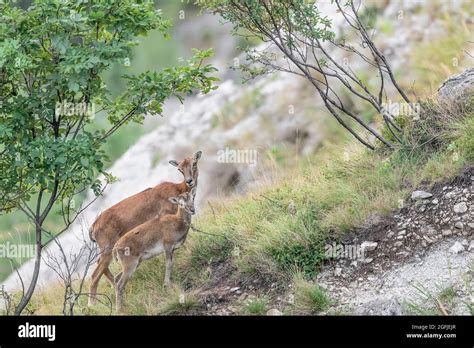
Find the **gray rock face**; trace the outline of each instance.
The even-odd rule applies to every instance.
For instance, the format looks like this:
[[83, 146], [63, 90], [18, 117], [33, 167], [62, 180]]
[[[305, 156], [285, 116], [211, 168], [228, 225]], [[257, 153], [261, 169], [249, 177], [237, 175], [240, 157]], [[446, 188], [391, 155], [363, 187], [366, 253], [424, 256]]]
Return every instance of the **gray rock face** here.
[[367, 302], [355, 309], [354, 314], [357, 315], [385, 315], [385, 316], [389, 315], [393, 316], [394, 315], [403, 315], [404, 311], [403, 307], [397, 299], [393, 297], [387, 298], [382, 298], [372, 301]]
[[470, 98], [474, 97], [474, 68], [469, 68], [459, 74], [452, 76], [443, 83], [438, 90], [438, 100], [441, 102], [450, 102], [456, 104], [460, 104], [464, 105]]

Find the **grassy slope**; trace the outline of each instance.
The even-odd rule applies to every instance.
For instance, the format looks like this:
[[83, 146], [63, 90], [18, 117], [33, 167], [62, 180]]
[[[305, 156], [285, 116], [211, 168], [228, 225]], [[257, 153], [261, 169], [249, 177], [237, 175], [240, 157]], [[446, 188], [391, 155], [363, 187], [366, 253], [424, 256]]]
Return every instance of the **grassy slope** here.
[[[195, 223], [200, 229], [225, 237], [213, 237], [192, 232], [184, 247], [177, 251], [173, 276], [176, 286], [168, 290], [163, 289], [164, 264], [161, 258], [144, 263], [128, 285], [126, 297], [128, 304], [126, 311], [130, 314], [184, 313], [198, 306], [196, 291], [213, 278], [210, 271], [225, 260], [230, 260], [237, 271], [229, 275], [238, 279], [255, 278], [285, 282], [289, 279], [295, 280], [295, 304], [287, 313], [309, 313], [323, 309], [326, 303], [324, 292], [310, 281], [322, 259], [321, 248], [327, 240], [340, 238], [346, 232], [378, 215], [390, 214], [419, 182], [428, 183], [454, 176], [464, 166], [474, 162], [474, 122], [470, 113], [464, 122], [456, 122], [441, 148], [429, 152], [419, 149], [414, 152], [402, 150], [392, 154], [370, 153], [357, 147], [349, 148], [343, 144], [323, 146], [318, 153], [303, 160], [297, 168], [282, 170], [278, 179], [245, 196], [213, 204], [213, 211], [204, 212]], [[451, 25], [458, 21], [446, 15], [444, 22], [449, 32], [438, 40], [414, 45], [411, 60], [412, 71], [416, 69], [417, 95], [430, 94], [446, 77], [463, 69], [468, 63], [461, 59], [453, 66], [453, 52], [461, 52], [469, 32], [464, 22], [461, 27]], [[58, 314], [61, 310], [63, 289], [55, 285], [45, 291], [36, 295], [30, 307], [35, 313]], [[258, 298], [242, 306], [242, 314], [263, 314], [267, 308], [268, 298]], [[109, 314], [108, 308], [100, 305], [90, 309], [85, 306], [86, 298], [81, 298], [77, 313], [90, 313]], [[112, 288], [103, 281], [99, 290], [114, 299]], [[292, 201], [296, 208], [296, 217], [289, 213], [288, 206]], [[180, 303], [180, 294], [185, 294], [184, 303]], [[405, 87], [412, 87], [410, 79]], [[119, 271], [114, 264], [113, 273]]]
[[[463, 117], [449, 123], [448, 128], [435, 148], [425, 147], [418, 150], [400, 149], [390, 154], [385, 154], [381, 151], [369, 152], [359, 147], [349, 147], [341, 145], [325, 145], [316, 155], [308, 157], [298, 167], [288, 171], [277, 180], [243, 196], [223, 202], [213, 202], [211, 207], [204, 212], [193, 222], [199, 229], [219, 236], [191, 232], [185, 246], [176, 252], [173, 277], [176, 286], [166, 291], [162, 286], [164, 263], [162, 258], [153, 259], [142, 264], [127, 287], [127, 314], [182, 313], [199, 306], [196, 293], [210, 281], [215, 281], [211, 272], [224, 262], [230, 263], [235, 271], [225, 276], [244, 281], [257, 279], [261, 282], [276, 282], [282, 285], [296, 278], [295, 306], [288, 308], [288, 313], [309, 313], [326, 307], [328, 302], [323, 291], [311, 282], [323, 260], [323, 247], [328, 241], [336, 240], [352, 229], [365, 223], [375, 216], [388, 214], [399, 206], [420, 183], [427, 184], [456, 175], [462, 167], [474, 164], [474, 119], [472, 113], [466, 113]], [[61, 303], [60, 288], [37, 295], [31, 306], [38, 313], [58, 313]], [[85, 297], [78, 306], [78, 312], [107, 314], [107, 307], [99, 305], [91, 309], [85, 308]], [[258, 299], [253, 303], [247, 303], [241, 311], [263, 311], [266, 299]], [[104, 280], [99, 290], [114, 299], [112, 288]], [[179, 303], [180, 293], [185, 295], [185, 303]], [[119, 272], [115, 264], [113, 272]], [[293, 205], [295, 209], [289, 209], [289, 205]]]

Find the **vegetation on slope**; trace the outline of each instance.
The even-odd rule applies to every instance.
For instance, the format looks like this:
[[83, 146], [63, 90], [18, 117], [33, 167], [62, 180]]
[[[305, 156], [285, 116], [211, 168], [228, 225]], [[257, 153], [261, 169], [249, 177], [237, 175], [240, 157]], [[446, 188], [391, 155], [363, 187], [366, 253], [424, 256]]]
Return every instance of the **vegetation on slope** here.
[[[390, 153], [383, 151], [370, 152], [359, 147], [344, 145], [324, 145], [317, 154], [309, 157], [296, 168], [285, 173], [277, 180], [243, 196], [211, 204], [193, 223], [202, 233], [191, 231], [185, 246], [176, 252], [173, 276], [176, 287], [170, 290], [163, 287], [164, 263], [161, 257], [143, 263], [129, 284], [126, 295], [127, 301], [126, 314], [184, 313], [194, 313], [200, 306], [197, 296], [200, 290], [219, 282], [219, 276], [245, 283], [256, 280], [265, 286], [275, 282], [283, 286], [291, 282], [297, 284], [295, 303], [288, 313], [313, 313], [326, 308], [329, 300], [313, 281], [324, 259], [324, 245], [340, 239], [349, 231], [370, 222], [374, 217], [386, 215], [399, 208], [414, 188], [454, 176], [464, 167], [474, 163], [474, 120], [472, 106], [456, 112], [430, 102], [424, 105], [423, 124], [411, 124], [406, 131], [406, 145]], [[61, 296], [51, 296], [59, 288], [37, 296], [30, 309], [37, 313], [55, 313], [54, 308], [61, 306]], [[100, 305], [88, 310], [85, 297], [79, 308], [86, 313], [107, 313], [108, 307]], [[242, 311], [249, 313], [262, 311], [266, 301], [261, 299]], [[100, 290], [114, 299], [112, 288], [103, 282]], [[213, 273], [224, 264], [232, 271], [221, 276]], [[316, 309], [310, 310], [312, 302]]]

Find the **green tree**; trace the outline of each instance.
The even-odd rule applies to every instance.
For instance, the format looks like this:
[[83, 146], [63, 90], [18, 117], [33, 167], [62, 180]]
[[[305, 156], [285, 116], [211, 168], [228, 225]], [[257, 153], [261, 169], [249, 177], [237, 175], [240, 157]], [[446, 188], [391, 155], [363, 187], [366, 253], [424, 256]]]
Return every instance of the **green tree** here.
[[[0, 2], [0, 215], [15, 210], [21, 210], [35, 226], [36, 253], [34, 274], [15, 311], [19, 315], [28, 303], [35, 289], [46, 236], [56, 236], [66, 229], [85, 207], [75, 208], [70, 204], [74, 196], [90, 188], [98, 196], [113, 178], [104, 168], [106, 157], [102, 147], [109, 137], [119, 128], [129, 122], [142, 122], [146, 115], [160, 115], [164, 101], [173, 95], [182, 101], [185, 96], [197, 92], [207, 93], [213, 89], [216, 78], [209, 76], [217, 69], [202, 62], [212, 54], [211, 50], [194, 51], [194, 56], [179, 67], [169, 68], [159, 72], [146, 72], [136, 76], [124, 76], [127, 82], [127, 91], [113, 99], [101, 77], [103, 72], [117, 62], [128, 64], [131, 46], [137, 44], [137, 37], [155, 29], [166, 35], [171, 22], [162, 18], [160, 11], [153, 8], [153, 1], [104, 0], [37, 0], [26, 10], [17, 6], [14, 1]], [[65, 225], [62, 231], [47, 231], [43, 224], [55, 205], [60, 207]], [[95, 111], [105, 114], [111, 126], [107, 129], [92, 131]], [[101, 174], [107, 179], [103, 182], [97, 178]]]

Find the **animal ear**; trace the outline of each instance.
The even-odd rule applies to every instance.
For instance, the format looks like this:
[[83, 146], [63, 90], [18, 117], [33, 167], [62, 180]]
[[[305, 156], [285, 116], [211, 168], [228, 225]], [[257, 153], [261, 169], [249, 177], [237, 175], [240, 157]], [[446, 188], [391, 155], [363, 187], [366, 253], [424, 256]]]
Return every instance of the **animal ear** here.
[[170, 160], [169, 163], [174, 166], [177, 167], [179, 166], [179, 163], [175, 160]]
[[176, 197], [169, 197], [168, 200], [173, 204], [178, 204], [178, 198]]
[[194, 160], [196, 160], [196, 161], [200, 159], [202, 154], [202, 151], [197, 151], [194, 156]]

